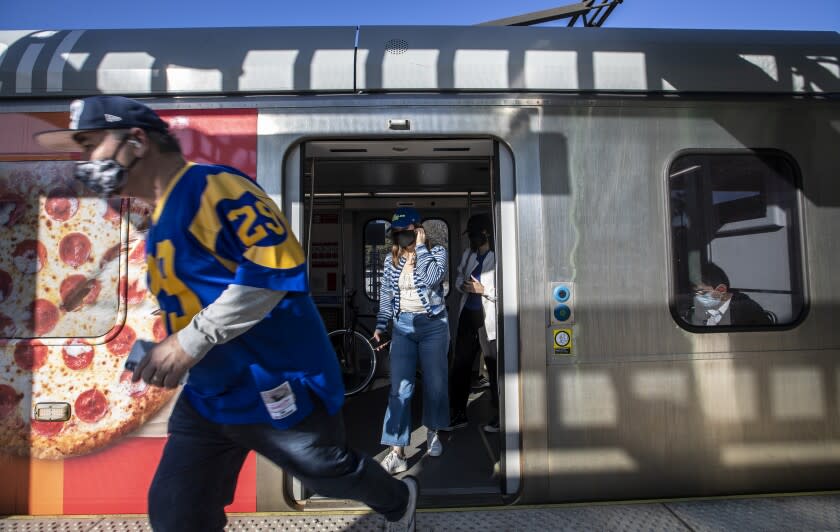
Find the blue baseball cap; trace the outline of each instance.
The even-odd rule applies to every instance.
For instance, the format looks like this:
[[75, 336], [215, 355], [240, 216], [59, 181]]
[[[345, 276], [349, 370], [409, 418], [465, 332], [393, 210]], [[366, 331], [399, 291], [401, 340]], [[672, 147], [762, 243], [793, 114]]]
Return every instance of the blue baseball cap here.
[[391, 220], [391, 230], [404, 230], [410, 225], [419, 225], [421, 218], [419, 212], [415, 209], [411, 207], [399, 207], [394, 213]]
[[138, 128], [163, 132], [168, 132], [168, 124], [161, 119], [152, 109], [137, 101], [120, 96], [102, 95], [72, 101], [70, 108], [70, 121], [69, 128], [38, 133], [33, 137], [43, 146], [54, 151], [79, 151], [79, 146], [74, 138], [79, 132], [100, 130]]

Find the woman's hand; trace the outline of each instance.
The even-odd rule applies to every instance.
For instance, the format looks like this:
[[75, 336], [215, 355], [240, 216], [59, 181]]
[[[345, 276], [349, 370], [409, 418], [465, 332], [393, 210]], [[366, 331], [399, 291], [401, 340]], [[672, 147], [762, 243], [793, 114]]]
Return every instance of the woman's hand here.
[[382, 336], [384, 332], [377, 329], [373, 334], [371, 340], [373, 340], [373, 346], [376, 351], [380, 350], [388, 344], [386, 343], [382, 344]]
[[424, 229], [421, 227], [419, 227], [415, 229], [416, 237], [416, 244], [419, 245], [425, 245], [426, 241], [426, 235]]
[[463, 291], [469, 293], [483, 294], [484, 290], [483, 286], [478, 280], [471, 276], [469, 281], [465, 282], [462, 287]]

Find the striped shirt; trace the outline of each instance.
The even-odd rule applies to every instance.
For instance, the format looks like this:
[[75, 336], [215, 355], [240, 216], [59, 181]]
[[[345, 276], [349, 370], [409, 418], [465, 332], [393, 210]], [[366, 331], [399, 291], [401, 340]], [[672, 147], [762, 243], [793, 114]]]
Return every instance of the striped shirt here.
[[[428, 316], [437, 316], [446, 311], [443, 289], [443, 282], [447, 269], [447, 250], [442, 246], [434, 246], [431, 251], [423, 244], [418, 244], [415, 249], [416, 260], [413, 277], [415, 287]], [[406, 261], [405, 257], [401, 256], [396, 267], [390, 256], [385, 261], [380, 289], [380, 298], [376, 329], [382, 331], [386, 330], [389, 321], [398, 315], [400, 308], [400, 295], [399, 278]]]

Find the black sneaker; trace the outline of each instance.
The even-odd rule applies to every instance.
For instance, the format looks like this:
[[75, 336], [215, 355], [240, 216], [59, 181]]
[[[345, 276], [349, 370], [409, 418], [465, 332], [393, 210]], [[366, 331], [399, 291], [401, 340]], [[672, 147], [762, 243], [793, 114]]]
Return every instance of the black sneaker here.
[[484, 431], [490, 433], [496, 433], [500, 432], [500, 428], [499, 421], [498, 417], [494, 417], [493, 419], [486, 424], [483, 428]]
[[466, 414], [462, 411], [451, 416], [451, 420], [450, 425], [445, 428], [440, 430], [450, 431], [468, 426], [469, 423]]
[[482, 376], [470, 387], [474, 390], [477, 390], [489, 388], [490, 383], [487, 377]]
[[419, 492], [419, 488], [417, 480], [412, 476], [405, 476], [402, 480], [406, 485], [408, 489], [409, 495], [406, 509], [403, 515], [398, 521], [390, 522], [386, 522], [386, 530], [390, 532], [415, 532], [416, 528], [416, 505]]

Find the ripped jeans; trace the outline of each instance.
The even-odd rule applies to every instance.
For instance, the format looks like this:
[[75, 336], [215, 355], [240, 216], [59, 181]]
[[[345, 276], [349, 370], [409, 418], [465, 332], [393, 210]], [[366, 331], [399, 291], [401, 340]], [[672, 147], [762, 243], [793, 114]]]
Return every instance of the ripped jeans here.
[[411, 424], [411, 401], [415, 388], [415, 379], [418, 360], [422, 371], [423, 411], [422, 422], [428, 429], [437, 430], [449, 426], [448, 371], [449, 323], [445, 313], [430, 318], [426, 314], [402, 312], [394, 319], [390, 355], [391, 382], [388, 404], [383, 425], [381, 443], [390, 446], [406, 446], [410, 444]]

